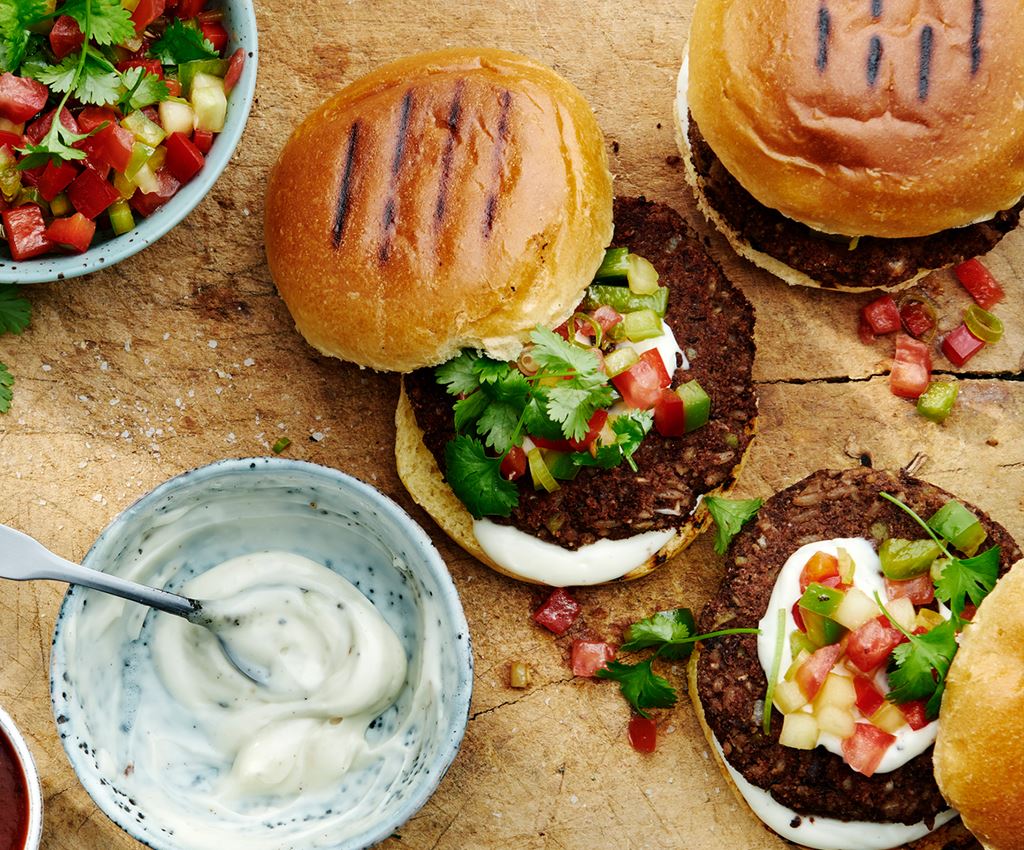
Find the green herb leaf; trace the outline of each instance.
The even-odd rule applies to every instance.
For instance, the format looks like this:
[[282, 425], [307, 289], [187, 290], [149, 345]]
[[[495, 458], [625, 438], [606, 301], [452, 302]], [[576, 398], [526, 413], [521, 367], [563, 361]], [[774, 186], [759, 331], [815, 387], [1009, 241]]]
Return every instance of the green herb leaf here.
[[487, 398], [482, 392], [475, 392], [456, 402], [454, 409], [454, 417], [455, 427], [458, 432], [465, 432], [480, 417], [487, 405]]
[[51, 90], [62, 93], [70, 90], [74, 87], [79, 61], [79, 54], [68, 54], [59, 63], [52, 65], [46, 64], [38, 61], [26, 62], [21, 71], [21, 76], [30, 77], [48, 86]]
[[150, 105], [167, 100], [169, 96], [169, 90], [165, 82], [157, 76], [140, 67], [127, 69], [122, 75], [121, 85], [125, 89], [118, 100], [118, 105], [126, 111], [138, 110]]
[[479, 355], [469, 351], [465, 351], [457, 357], [448, 361], [435, 369], [435, 377], [438, 383], [445, 385], [449, 394], [456, 395], [467, 395], [476, 391], [480, 385], [480, 380], [476, 368], [477, 361], [481, 359]]
[[692, 641], [687, 640], [696, 632], [694, 616], [689, 608], [678, 608], [673, 610], [662, 611], [632, 624], [626, 631], [626, 641], [619, 650], [623, 652], [633, 652], [652, 647], [657, 647], [659, 655], [672, 659], [681, 659], [687, 657], [692, 651]]
[[946, 603], [957, 617], [961, 616], [968, 598], [977, 607], [994, 587], [999, 574], [1000, 546], [994, 546], [976, 556], [968, 559], [952, 559], [944, 568], [939, 579], [935, 582], [937, 598]]
[[0, 72], [13, 72], [17, 70], [26, 54], [32, 35], [29, 31], [29, 27], [45, 18], [47, 14], [46, 4], [41, 0], [5, 0], [0, 5]]
[[98, 59], [89, 53], [84, 64], [73, 93], [76, 98], [83, 103], [95, 105], [105, 105], [118, 102], [123, 90], [121, 75], [104, 60]]
[[86, 44], [91, 40], [100, 45], [116, 45], [133, 39], [136, 35], [130, 12], [122, 6], [121, 0], [67, 0], [60, 9], [60, 13], [75, 18], [86, 37]]
[[467, 436], [457, 436], [445, 446], [446, 478], [453, 491], [475, 518], [479, 519], [486, 515], [507, 516], [518, 503], [518, 491], [515, 485], [502, 477], [500, 473], [500, 458], [488, 456], [482, 443], [477, 439]]
[[949, 668], [957, 649], [955, 620], [949, 620], [920, 635], [907, 634], [909, 641], [896, 647], [892, 655], [892, 667], [888, 674], [890, 690], [886, 697], [897, 704], [927, 698], [926, 711], [930, 719], [937, 716]]
[[581, 452], [573, 454], [573, 461], [580, 466], [594, 466], [606, 469], [615, 467], [626, 461], [634, 471], [638, 471], [632, 457], [653, 425], [653, 414], [648, 411], [630, 410], [612, 419], [609, 427], [617, 437], [610, 443], [600, 443], [593, 454]]
[[31, 303], [21, 295], [22, 291], [18, 285], [12, 284], [0, 284], [0, 333], [9, 333], [20, 334], [28, 326], [31, 316]]
[[13, 396], [12, 389], [14, 382], [14, 378], [8, 369], [6, 365], [0, 362], [0, 413], [7, 413], [10, 408]]
[[486, 445], [494, 449], [500, 454], [504, 454], [511, 448], [530, 393], [530, 383], [518, 370], [511, 370], [506, 367], [506, 372], [498, 379], [485, 381], [476, 395], [485, 396], [486, 404], [477, 423], [477, 432], [485, 438]]
[[633, 665], [626, 664], [616, 661], [609, 661], [605, 667], [597, 670], [596, 677], [614, 680], [618, 682], [623, 695], [637, 713], [644, 717], [649, 717], [646, 710], [650, 708], [669, 708], [675, 705], [677, 698], [677, 692], [665, 678], [652, 672], [652, 657]]
[[716, 554], [724, 555], [731, 541], [746, 523], [755, 516], [762, 504], [762, 499], [737, 500], [720, 497], [708, 496], [703, 501], [716, 525], [716, 537], [714, 547]]
[[522, 374], [516, 370], [511, 369], [507, 363], [503, 361], [498, 361], [485, 357], [479, 357], [474, 364], [474, 369], [481, 383], [494, 383], [506, 377], [509, 373], [513, 371], [522, 376]]
[[76, 142], [88, 137], [89, 134], [77, 134], [65, 127], [62, 120], [56, 115], [50, 130], [38, 144], [30, 143], [18, 150], [23, 156], [17, 167], [22, 170], [32, 169], [51, 161], [55, 162], [86, 159], [85, 152], [71, 146]]
[[613, 391], [600, 367], [599, 359], [589, 350], [568, 342], [552, 331], [539, 327], [530, 333], [534, 346], [531, 353], [543, 372], [565, 378], [556, 385], [547, 388], [548, 400], [546, 410], [551, 419], [561, 424], [564, 437], [580, 440], [587, 434], [590, 419], [595, 411], [612, 403]]
[[151, 53], [165, 65], [176, 65], [195, 60], [216, 58], [220, 55], [213, 46], [196, 27], [176, 19], [169, 24], [162, 37], [151, 45]]

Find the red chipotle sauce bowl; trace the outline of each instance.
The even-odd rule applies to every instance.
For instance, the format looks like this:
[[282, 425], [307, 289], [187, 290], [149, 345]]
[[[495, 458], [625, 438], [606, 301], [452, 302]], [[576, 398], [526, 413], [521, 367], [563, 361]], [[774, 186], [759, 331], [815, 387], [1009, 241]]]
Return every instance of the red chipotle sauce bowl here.
[[42, 823], [42, 797], [37, 771], [27, 744], [10, 717], [0, 708], [0, 850], [35, 850], [39, 846]]

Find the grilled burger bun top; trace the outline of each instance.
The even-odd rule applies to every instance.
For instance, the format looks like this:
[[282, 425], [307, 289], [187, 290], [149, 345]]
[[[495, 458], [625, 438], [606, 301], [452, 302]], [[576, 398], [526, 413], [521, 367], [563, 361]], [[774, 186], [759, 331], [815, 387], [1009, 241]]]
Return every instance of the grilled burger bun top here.
[[934, 751], [936, 780], [945, 798], [960, 811], [964, 823], [988, 850], [1020, 850], [1024, 845], [1024, 812], [1019, 802], [1024, 799], [1024, 776], [1020, 770], [1024, 754], [1024, 614], [1020, 603], [1024, 596], [1024, 561], [1020, 561], [999, 581], [993, 591], [983, 600], [972, 623], [966, 626], [949, 672], [940, 715], [939, 732]]
[[375, 369], [405, 371], [443, 362], [468, 346], [500, 358], [514, 357], [532, 327], [557, 325], [570, 314], [599, 265], [612, 234], [612, 186], [602, 133], [580, 92], [548, 68], [523, 56], [499, 50], [465, 48], [426, 53], [397, 60], [352, 83], [318, 107], [291, 135], [270, 175], [266, 202], [265, 239], [270, 272], [301, 333], [319, 351]]

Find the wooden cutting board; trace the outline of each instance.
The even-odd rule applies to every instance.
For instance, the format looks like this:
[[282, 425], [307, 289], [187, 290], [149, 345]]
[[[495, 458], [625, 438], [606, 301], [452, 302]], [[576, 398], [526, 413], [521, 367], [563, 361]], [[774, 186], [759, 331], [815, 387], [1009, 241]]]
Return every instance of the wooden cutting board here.
[[[694, 850], [783, 847], [738, 806], [721, 779], [686, 701], [660, 715], [658, 752], [639, 756], [626, 742], [627, 707], [613, 684], [574, 679], [567, 665], [569, 637], [556, 640], [529, 621], [542, 592], [495, 575], [448, 544], [405, 494], [396, 476], [391, 448], [397, 381], [318, 356], [298, 337], [266, 271], [261, 238], [262, 202], [268, 169], [292, 128], [323, 97], [382, 62], [420, 49], [475, 44], [515, 49], [554, 66], [588, 96], [607, 135], [617, 192], [671, 203], [706, 233], [683, 182], [674, 141], [672, 106], [676, 73], [686, 36], [691, 0], [612, 3], [601, 0], [417, 0], [265, 0], [258, 5], [261, 56], [257, 100], [237, 155], [209, 196], [185, 222], [144, 253], [87, 279], [31, 287], [34, 321], [23, 337], [0, 336], [0, 358], [17, 377], [14, 406], [0, 421], [0, 519], [77, 561], [116, 513], [160, 482], [186, 469], [221, 458], [265, 454], [280, 435], [293, 440], [286, 456], [334, 466], [372, 483], [409, 509], [436, 539], [459, 588], [471, 627], [477, 670], [471, 717], [463, 748], [436, 796], [384, 846], [397, 848], [688, 848]], [[1024, 540], [1024, 384], [1020, 380], [1024, 332], [1024, 233], [1006, 238], [988, 260], [1010, 295], [1000, 311], [1009, 328], [1005, 340], [972, 360], [955, 415], [942, 427], [927, 422], [888, 391], [889, 340], [865, 347], [856, 340], [857, 310], [870, 298], [791, 289], [733, 257], [722, 240], [712, 234], [711, 248], [756, 306], [761, 428], [740, 482], [742, 494], [766, 496], [820, 467], [869, 463], [895, 469], [916, 460], [919, 475], [975, 503]], [[48, 653], [61, 587], [0, 584], [0, 701], [27, 734], [42, 773], [46, 800], [45, 850], [118, 850], [139, 847], [103, 817], [79, 785], [61, 750], [50, 712], [47, 683]], [[720, 579], [721, 562], [705, 538], [653, 576], [632, 585], [581, 590], [581, 632], [617, 640], [623, 625], [662, 608], [701, 605]], [[951, 326], [967, 301], [947, 272], [925, 282]], [[508, 664], [528, 660], [534, 681], [525, 692], [507, 688]]]

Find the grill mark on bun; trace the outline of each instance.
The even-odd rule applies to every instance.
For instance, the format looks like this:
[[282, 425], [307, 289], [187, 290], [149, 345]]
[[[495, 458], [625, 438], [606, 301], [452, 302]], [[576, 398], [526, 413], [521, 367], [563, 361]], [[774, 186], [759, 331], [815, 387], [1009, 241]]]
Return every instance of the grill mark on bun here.
[[922, 102], [926, 101], [929, 93], [931, 66], [933, 47], [933, 29], [930, 25], [926, 25], [921, 29], [920, 42], [918, 86], [918, 99]]
[[488, 196], [485, 207], [485, 218], [483, 230], [485, 238], [489, 238], [492, 232], [496, 216], [506, 151], [509, 126], [509, 116], [512, 100], [512, 92], [506, 89], [502, 93], [500, 97], [500, 112], [498, 126], [498, 133], [494, 148], [492, 185], [496, 188]]
[[441, 170], [437, 202], [435, 208], [434, 215], [435, 223], [440, 224], [444, 217], [447, 201], [456, 140], [459, 131], [462, 114], [462, 99], [465, 87], [465, 80], [459, 80], [456, 85], [447, 120], [448, 134], [442, 156]]
[[982, 56], [980, 41], [982, 30], [984, 13], [983, 0], [973, 0], [972, 17], [972, 26], [970, 42], [971, 58], [971, 72], [972, 76], [976, 74], [980, 67]]
[[831, 15], [829, 9], [824, 5], [819, 7], [817, 18], [817, 30], [818, 46], [815, 64], [819, 72], [823, 72], [827, 68], [828, 62], [828, 52], [831, 29]]
[[332, 230], [332, 243], [335, 250], [340, 247], [348, 214], [354, 163], [360, 128], [360, 121], [355, 121], [350, 128], [345, 163], [339, 188], [334, 220]]
[[867, 80], [869, 87], [874, 87], [878, 77], [883, 50], [882, 42], [879, 36], [872, 36], [870, 41], [867, 62]]
[[396, 211], [397, 179], [400, 173], [408, 140], [410, 117], [413, 104], [413, 92], [410, 88], [403, 99], [398, 129], [396, 134], [395, 147], [391, 165], [391, 179], [382, 222], [383, 228], [382, 240], [379, 252], [379, 259], [381, 264], [385, 264], [390, 256], [392, 241], [396, 227]]

